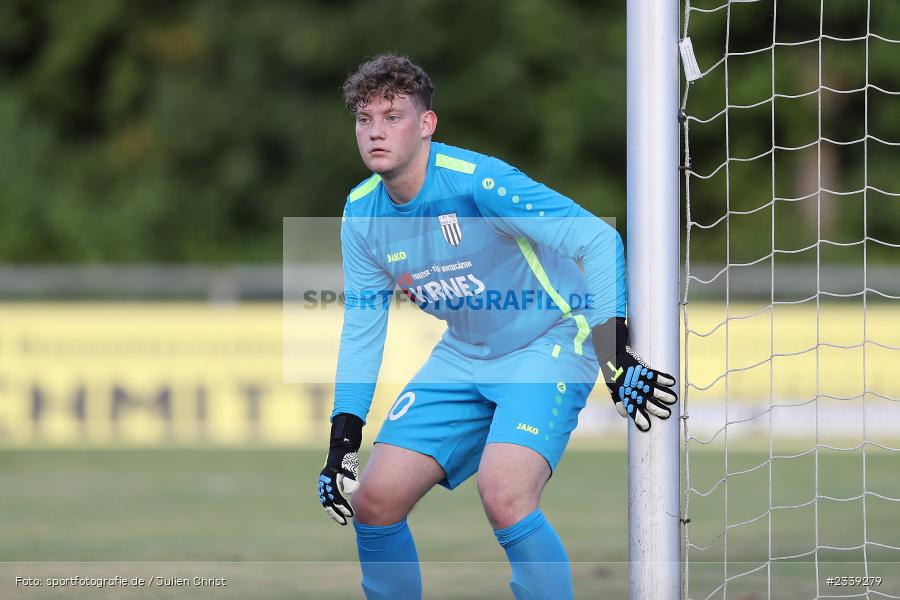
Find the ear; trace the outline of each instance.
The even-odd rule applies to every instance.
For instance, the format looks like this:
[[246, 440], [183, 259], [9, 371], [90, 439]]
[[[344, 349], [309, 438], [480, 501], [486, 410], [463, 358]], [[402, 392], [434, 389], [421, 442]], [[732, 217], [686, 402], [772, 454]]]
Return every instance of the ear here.
[[423, 138], [431, 137], [435, 132], [437, 124], [437, 116], [435, 112], [431, 110], [428, 110], [423, 113], [420, 120], [420, 136]]

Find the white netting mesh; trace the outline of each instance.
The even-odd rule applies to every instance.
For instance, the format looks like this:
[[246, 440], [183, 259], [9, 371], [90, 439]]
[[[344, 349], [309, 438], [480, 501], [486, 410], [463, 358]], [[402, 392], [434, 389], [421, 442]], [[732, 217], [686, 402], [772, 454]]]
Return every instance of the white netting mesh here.
[[683, 424], [684, 596], [692, 598], [753, 598], [900, 597], [900, 388], [893, 373], [900, 365], [900, 130], [900, 3], [896, 0], [686, 0], [682, 36], [691, 38], [701, 77], [684, 83], [682, 107], [684, 154], [685, 242]]

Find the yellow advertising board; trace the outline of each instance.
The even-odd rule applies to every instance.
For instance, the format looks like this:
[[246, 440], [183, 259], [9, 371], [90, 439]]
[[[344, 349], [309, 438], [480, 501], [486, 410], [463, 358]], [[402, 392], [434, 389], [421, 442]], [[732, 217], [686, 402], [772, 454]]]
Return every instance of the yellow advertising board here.
[[[281, 304], [233, 304], [42, 303], [0, 305], [0, 443], [7, 444], [282, 444], [325, 443], [332, 400], [337, 344], [323, 346], [323, 338], [338, 338], [341, 322], [340, 309], [302, 313], [308, 322], [292, 335], [296, 342], [298, 334], [307, 347], [295, 360], [307, 360], [314, 373], [299, 383], [283, 383], [283, 321]], [[428, 354], [441, 329], [424, 315], [399, 314], [392, 332], [403, 328], [403, 318], [424, 319], [415, 326], [421, 331], [430, 327], [432, 343], [404, 345], [402, 353], [392, 350], [398, 346], [391, 335], [385, 355], [385, 370], [413, 374]], [[378, 423], [400, 388], [395, 384], [380, 385], [370, 420]]]
[[[219, 305], [200, 303], [37, 303], [0, 305], [0, 445], [304, 444], [324, 444], [331, 409], [341, 310], [293, 312], [290, 339], [299, 349], [285, 359], [303, 362], [305, 375], [300, 383], [284, 383], [285, 318], [280, 303]], [[689, 336], [690, 399], [694, 406], [722, 401], [726, 393], [731, 401], [765, 403], [771, 398], [805, 399], [819, 395], [850, 397], [865, 389], [891, 398], [900, 395], [896, 377], [890, 376], [899, 363], [896, 347], [900, 345], [900, 317], [886, 305], [870, 305], [867, 317], [868, 338], [879, 342], [866, 344], [866, 368], [863, 372], [862, 313], [858, 307], [833, 306], [817, 315], [813, 307], [777, 307], [773, 327], [769, 311], [744, 319], [733, 319], [756, 310], [750, 305], [731, 305], [726, 326], [723, 306], [691, 304], [688, 326], [706, 336]], [[369, 422], [376, 428], [406, 381], [420, 367], [444, 328], [439, 321], [409, 308], [393, 310], [382, 374]], [[592, 397], [608, 403], [605, 390], [596, 389]]]

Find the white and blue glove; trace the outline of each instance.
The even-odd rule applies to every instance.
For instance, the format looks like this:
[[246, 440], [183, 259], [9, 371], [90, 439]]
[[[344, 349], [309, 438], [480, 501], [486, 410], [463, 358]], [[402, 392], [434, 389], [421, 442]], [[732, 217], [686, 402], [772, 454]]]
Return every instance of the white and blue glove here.
[[332, 422], [329, 453], [324, 467], [319, 476], [318, 485], [319, 500], [327, 514], [340, 525], [346, 525], [354, 514], [349, 500], [359, 485], [359, 449], [361, 444], [363, 420], [354, 415], [341, 413], [333, 417]]
[[677, 393], [671, 388], [676, 384], [673, 376], [651, 368], [627, 343], [628, 339], [627, 326], [623, 318], [616, 318], [594, 328], [592, 336], [603, 376], [611, 395], [617, 411], [621, 416], [632, 419], [639, 430], [646, 433], [651, 427], [650, 415], [666, 420], [671, 414], [670, 406], [677, 402]]

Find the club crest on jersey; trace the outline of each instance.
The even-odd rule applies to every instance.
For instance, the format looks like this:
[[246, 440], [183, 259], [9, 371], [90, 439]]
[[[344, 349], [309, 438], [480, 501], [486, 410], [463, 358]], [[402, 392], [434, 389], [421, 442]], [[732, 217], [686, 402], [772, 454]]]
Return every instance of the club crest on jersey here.
[[438, 217], [445, 240], [452, 246], [457, 246], [461, 243], [462, 236], [456, 213], [449, 213]]

